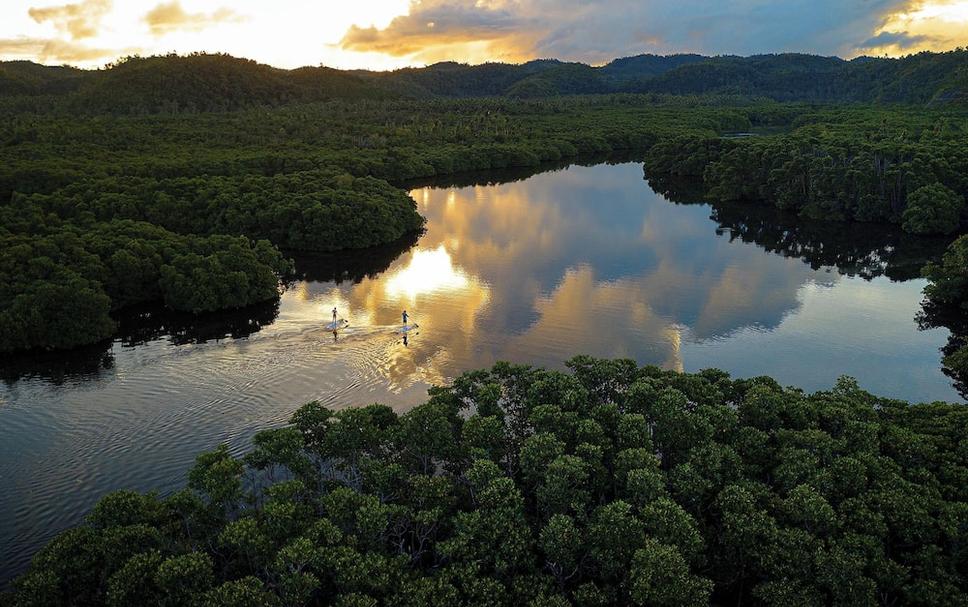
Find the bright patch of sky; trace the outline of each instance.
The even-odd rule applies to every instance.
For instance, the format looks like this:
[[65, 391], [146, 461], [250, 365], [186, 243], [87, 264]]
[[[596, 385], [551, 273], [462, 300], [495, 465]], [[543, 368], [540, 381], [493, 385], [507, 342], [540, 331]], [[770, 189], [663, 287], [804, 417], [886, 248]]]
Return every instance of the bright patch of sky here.
[[753, 54], [779, 52], [802, 52], [849, 57], [860, 55], [899, 55], [924, 50], [947, 50], [964, 44], [968, 37], [968, 0], [351, 0], [122, 0], [4, 0], [0, 5], [0, 58], [95, 67], [129, 54], [222, 52], [282, 67], [323, 64], [341, 68], [389, 69], [444, 60], [478, 63], [486, 61], [522, 61], [543, 56], [598, 64], [616, 57], [645, 53]]

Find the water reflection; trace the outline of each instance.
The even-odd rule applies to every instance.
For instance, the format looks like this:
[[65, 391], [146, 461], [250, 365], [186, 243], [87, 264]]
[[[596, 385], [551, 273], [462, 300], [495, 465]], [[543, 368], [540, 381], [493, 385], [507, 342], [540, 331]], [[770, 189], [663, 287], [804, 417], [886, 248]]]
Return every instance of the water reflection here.
[[244, 339], [276, 321], [279, 311], [279, 302], [268, 302], [247, 307], [242, 309], [199, 315], [171, 311], [157, 305], [141, 306], [126, 310], [117, 316], [118, 330], [115, 339], [69, 351], [36, 352], [0, 357], [0, 378], [9, 385], [26, 376], [59, 385], [66, 381], [79, 382], [95, 380], [114, 371], [116, 355], [125, 348], [133, 348], [161, 340], [175, 346], [204, 343], [226, 339]]
[[[927, 261], [939, 259], [951, 239], [944, 237], [928, 237], [909, 234], [892, 225], [813, 221], [764, 205], [731, 203], [726, 205], [712, 205], [710, 218], [718, 224], [717, 234], [755, 244], [769, 252], [801, 259], [815, 270], [833, 266], [842, 274], [869, 279], [885, 276], [898, 282], [920, 278], [921, 269]], [[701, 186], [694, 180], [651, 175], [646, 171], [648, 185], [673, 203], [708, 206], [703, 200]]]
[[[385, 279], [385, 295], [402, 303], [410, 303], [411, 307], [418, 302], [418, 298], [445, 292], [470, 291], [472, 279], [462, 270], [455, 268], [452, 259], [444, 245], [440, 245], [436, 249], [428, 250], [420, 247], [414, 252], [407, 265], [394, 271]], [[452, 247], [459, 248], [459, 241], [452, 241]], [[478, 290], [485, 291], [486, 287], [476, 286]]]
[[[907, 279], [936, 251], [932, 243], [877, 229], [786, 223], [760, 209], [714, 208], [700, 204], [672, 204], [647, 186], [638, 163], [561, 169], [498, 185], [477, 178], [459, 187], [416, 187], [412, 193], [427, 221], [425, 233], [373, 251], [295, 258], [300, 278], [289, 286], [278, 305], [199, 319], [145, 312], [122, 321], [119, 340], [49, 362], [22, 359], [4, 370], [0, 394], [0, 532], [0, 582], [24, 566], [29, 555], [55, 532], [77, 522], [104, 491], [120, 488], [172, 490], [182, 485], [195, 454], [222, 441], [239, 453], [258, 429], [285, 422], [296, 406], [315, 399], [337, 408], [381, 401], [403, 410], [424, 399], [428, 385], [447, 381], [463, 371], [505, 360], [555, 366], [578, 353], [626, 358], [687, 371], [715, 365], [739, 376], [766, 374], [810, 390], [829, 387], [841, 373], [853, 374], [872, 392], [913, 400], [958, 399], [938, 363], [948, 333], [943, 329], [919, 331], [914, 321], [924, 281]], [[336, 335], [324, 328], [334, 307], [350, 324]], [[406, 308], [420, 330], [402, 335], [400, 313]], [[661, 184], [675, 199], [689, 201], [689, 194]]]
[[[963, 310], [956, 307], [939, 306], [926, 301], [916, 320], [920, 328], [925, 331], [943, 329], [949, 333], [948, 340], [941, 349], [942, 354], [946, 357], [954, 355], [961, 349], [968, 347], [968, 321]], [[952, 379], [955, 388], [963, 398], [968, 399], [968, 372], [959, 366], [950, 367], [947, 360], [942, 360], [942, 372]]]
[[367, 278], [373, 278], [386, 271], [401, 254], [416, 245], [422, 233], [412, 233], [395, 242], [362, 250], [347, 252], [323, 253], [287, 252], [296, 262], [296, 279], [289, 286], [298, 286], [299, 282], [332, 282], [338, 284], [345, 282], [357, 283]]
[[[368, 328], [392, 327], [403, 308], [409, 309], [430, 337], [386, 353], [386, 360], [372, 368], [392, 393], [445, 380], [464, 370], [506, 359], [555, 366], [578, 351], [601, 356], [626, 356], [675, 369], [697, 369], [699, 364], [721, 366], [737, 374], [766, 369], [787, 382], [814, 388], [829, 386], [840, 373], [857, 373], [868, 388], [912, 399], [957, 398], [938, 367], [938, 334], [919, 334], [913, 318], [919, 304], [920, 281], [895, 290], [899, 296], [885, 305], [880, 284], [842, 288], [845, 279], [904, 281], [915, 277], [923, 262], [941, 253], [943, 241], [920, 239], [881, 227], [798, 222], [761, 207], [712, 208], [701, 204], [673, 205], [643, 186], [638, 165], [624, 164], [552, 171], [504, 184], [441, 188], [421, 187], [411, 192], [428, 221], [425, 235], [381, 274], [351, 285], [309, 285], [297, 297], [310, 317], [335, 305], [351, 314], [356, 338], [368, 340]], [[857, 348], [876, 347], [864, 326], [875, 307], [879, 319], [901, 328], [898, 346], [918, 351], [918, 365], [885, 349], [871, 355], [886, 367], [879, 372], [836, 356], [771, 367], [751, 355], [718, 357], [709, 353], [793, 325], [802, 314], [805, 294], [822, 293], [816, 305], [836, 300], [842, 316], [859, 322], [855, 329], [834, 337], [823, 331], [823, 320], [814, 320], [782, 341], [786, 354], [824, 347], [838, 351], [838, 339]], [[665, 188], [677, 200], [691, 200], [689, 192]]]

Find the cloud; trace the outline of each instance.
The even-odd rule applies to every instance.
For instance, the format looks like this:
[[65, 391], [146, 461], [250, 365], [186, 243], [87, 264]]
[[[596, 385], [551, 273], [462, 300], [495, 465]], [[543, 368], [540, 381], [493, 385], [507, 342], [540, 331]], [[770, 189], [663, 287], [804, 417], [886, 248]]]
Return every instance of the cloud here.
[[968, 0], [911, 0], [904, 9], [890, 14], [879, 29], [874, 32], [874, 36], [859, 45], [857, 50], [899, 55], [925, 50], [943, 50], [963, 46], [968, 34]]
[[912, 49], [926, 42], [931, 40], [931, 36], [923, 35], [910, 34], [906, 32], [890, 32], [884, 31], [859, 44], [857, 48], [866, 50], [888, 48], [895, 47], [902, 50]]
[[[713, 236], [708, 208], [673, 205], [628, 183], [641, 182], [641, 167], [635, 164], [590, 168], [575, 167], [489, 188], [421, 189], [411, 192], [428, 224], [418, 246], [402, 254], [378, 280], [365, 280], [326, 298], [355, 318], [374, 325], [397, 323], [400, 309], [419, 311], [424, 323], [461, 329], [411, 341], [408, 348], [394, 350], [390, 361], [379, 366], [395, 391], [418, 381], [431, 384], [454, 377], [461, 369], [485, 367], [499, 360], [558, 366], [581, 345], [582, 352], [603, 357], [629, 357], [682, 370], [681, 341], [715, 340], [747, 329], [774, 329], [800, 307], [799, 292], [805, 283], [819, 283], [829, 278], [795, 258], [764, 254], [758, 246]], [[593, 207], [587, 203], [590, 198], [608, 202]], [[576, 322], [576, 316], [596, 322]]]
[[31, 8], [27, 11], [31, 18], [38, 23], [51, 22], [57, 30], [68, 35], [74, 40], [78, 40], [97, 36], [101, 20], [112, 8], [112, 0], [85, 0], [81, 2], [51, 7]]
[[476, 46], [494, 58], [527, 54], [535, 30], [540, 28], [540, 22], [510, 7], [479, 2], [474, 4], [440, 0], [427, 0], [413, 4], [410, 14], [394, 18], [385, 30], [374, 27], [363, 28], [353, 25], [339, 44], [346, 50], [384, 53], [394, 56], [415, 56], [423, 58], [444, 58], [457, 47]]
[[[100, 59], [117, 57], [121, 53], [116, 49], [108, 49], [91, 47], [73, 42], [56, 39], [16, 38], [14, 39], [0, 39], [0, 56], [9, 57], [22, 57], [43, 62], [53, 61], [65, 63], [94, 61]], [[135, 49], [129, 49], [129, 53], [135, 51]]]
[[682, 0], [675, 2], [655, 0], [413, 0], [408, 15], [397, 17], [385, 29], [351, 27], [339, 45], [346, 50], [383, 52], [394, 56], [424, 59], [459, 54], [453, 51], [476, 49], [492, 57], [549, 57], [598, 63], [619, 56], [643, 53], [699, 52], [709, 54], [748, 54], [801, 51], [826, 55], [851, 54], [878, 32], [892, 15], [926, 4], [919, 0], [726, 0]]
[[189, 13], [184, 10], [178, 0], [157, 5], [143, 18], [153, 35], [160, 36], [175, 31], [199, 31], [221, 23], [236, 23], [242, 21], [242, 17], [229, 8], [220, 8], [210, 13]]

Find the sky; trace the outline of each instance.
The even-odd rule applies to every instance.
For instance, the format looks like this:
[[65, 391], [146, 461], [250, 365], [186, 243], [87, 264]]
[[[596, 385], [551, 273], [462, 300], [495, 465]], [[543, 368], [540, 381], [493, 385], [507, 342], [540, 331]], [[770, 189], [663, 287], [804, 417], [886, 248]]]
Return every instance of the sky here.
[[69, 3], [46, 0], [0, 0], [0, 59], [27, 59], [47, 64], [99, 67], [125, 56], [197, 52], [223, 52], [286, 68], [308, 65], [385, 70], [449, 60], [473, 63], [492, 61], [520, 62], [541, 57], [600, 64], [614, 58], [644, 53], [748, 54], [794, 52], [851, 57], [862, 55], [902, 55], [923, 50], [946, 50], [965, 45], [968, 40], [968, 0], [268, 0], [78, 0]]

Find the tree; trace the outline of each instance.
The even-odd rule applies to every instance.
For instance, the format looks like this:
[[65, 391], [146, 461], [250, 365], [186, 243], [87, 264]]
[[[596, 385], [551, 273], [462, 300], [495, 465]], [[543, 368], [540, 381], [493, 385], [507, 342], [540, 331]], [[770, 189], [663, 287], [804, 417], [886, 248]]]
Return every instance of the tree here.
[[920, 187], [908, 196], [908, 204], [902, 215], [902, 226], [906, 231], [917, 234], [950, 234], [958, 230], [961, 222], [961, 217], [965, 204], [964, 197], [958, 194], [949, 188], [939, 183], [936, 183]]
[[925, 287], [925, 295], [931, 304], [941, 307], [951, 307], [961, 310], [968, 309], [968, 252], [968, 236], [961, 236], [950, 245], [944, 255], [940, 265], [930, 263], [926, 265], [923, 271], [924, 276], [929, 280], [929, 284]]
[[[841, 378], [832, 389], [811, 394], [781, 387], [771, 379], [733, 380], [716, 370], [687, 375], [582, 359], [584, 386], [558, 373], [508, 365], [463, 375], [450, 387], [434, 388], [426, 405], [402, 416], [380, 405], [333, 412], [312, 402], [292, 416], [293, 425], [257, 434], [251, 453], [239, 461], [224, 446], [198, 457], [187, 488], [163, 499], [125, 490], [104, 496], [81, 526], [64, 533], [39, 552], [3, 604], [352, 605], [700, 605], [714, 600], [727, 604], [956, 604], [965, 593], [966, 409], [959, 405], [901, 403], [868, 395], [850, 378]], [[459, 412], [479, 398], [488, 414], [464, 421]]]
[[675, 548], [647, 538], [643, 547], [635, 552], [631, 573], [631, 598], [636, 605], [681, 606], [695, 606], [708, 604], [712, 588], [712, 581], [691, 574], [682, 556]]

